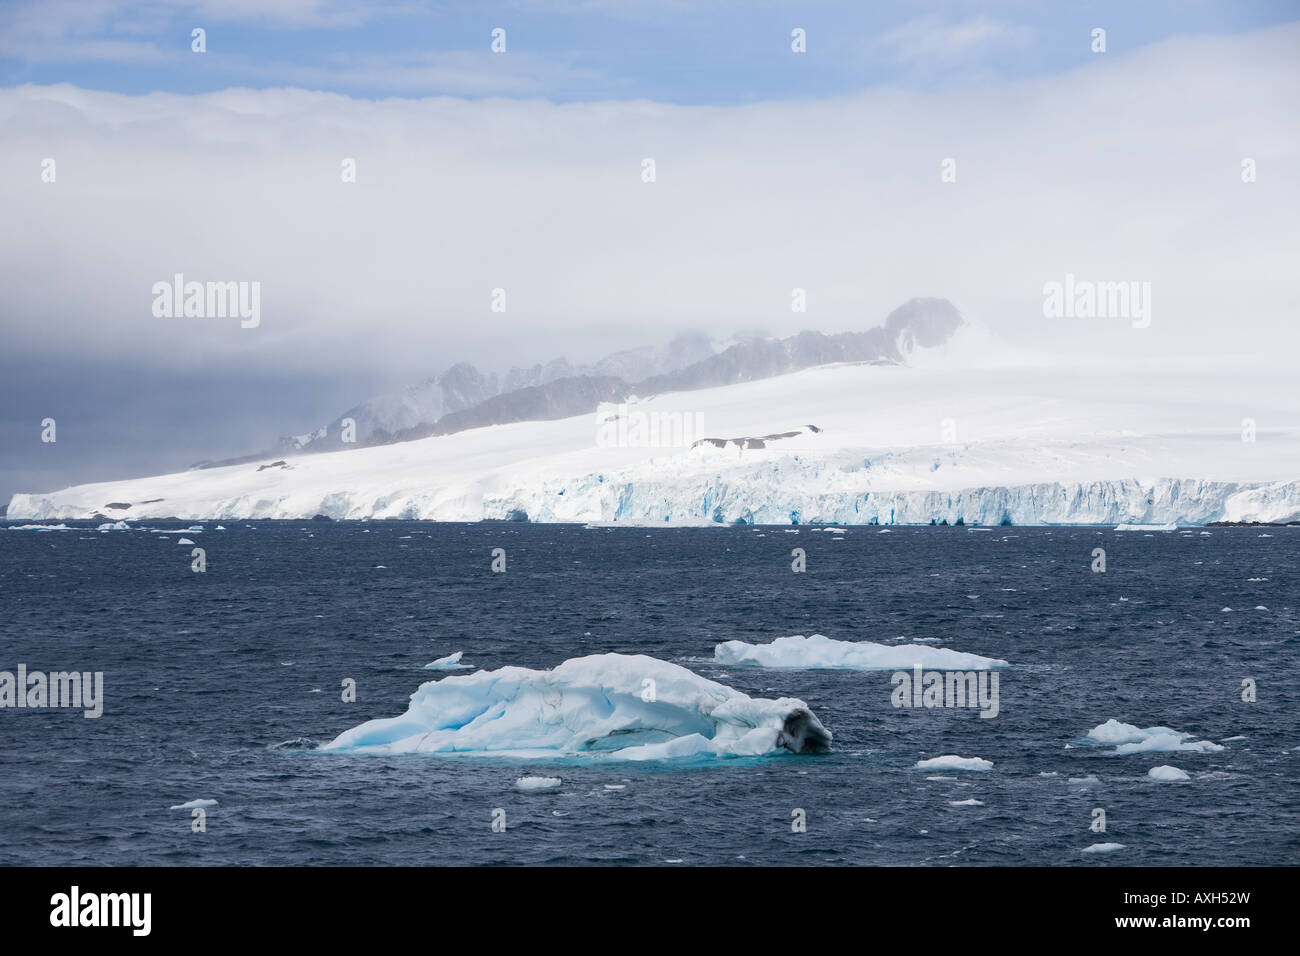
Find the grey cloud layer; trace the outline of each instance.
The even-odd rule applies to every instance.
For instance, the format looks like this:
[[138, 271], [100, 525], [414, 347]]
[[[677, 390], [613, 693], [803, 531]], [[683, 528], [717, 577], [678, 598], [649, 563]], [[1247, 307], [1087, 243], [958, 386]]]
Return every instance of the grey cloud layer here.
[[[1228, 38], [1175, 40], [1065, 76], [932, 94], [881, 91], [845, 99], [722, 107], [676, 107], [645, 102], [554, 105], [544, 101], [362, 100], [295, 89], [129, 97], [59, 86], [0, 90], [0, 199], [14, 225], [0, 236], [5, 341], [19, 353], [49, 351], [170, 363], [239, 362], [308, 366], [424, 367], [429, 371], [497, 349], [504, 339], [534, 343], [508, 360], [541, 360], [596, 337], [652, 343], [678, 327], [842, 330], [867, 327], [912, 295], [940, 295], [1015, 338], [1073, 340], [1076, 346], [1272, 352], [1277, 341], [1294, 343], [1294, 217], [1278, 214], [1298, 199], [1296, 26]], [[1042, 285], [1069, 272], [1088, 278], [1152, 282], [1155, 321], [1139, 338], [1123, 323], [1053, 323], [1041, 317]], [[256, 331], [218, 320], [157, 319], [150, 312], [150, 286], [177, 273], [198, 281], [261, 281], [263, 321]], [[1240, 182], [1240, 161], [1249, 155], [1260, 164], [1257, 184]], [[809, 313], [790, 314], [790, 289], [808, 289]], [[507, 289], [507, 313], [488, 311], [493, 288]], [[940, 184], [940, 161], [957, 160], [957, 183]], [[356, 158], [359, 182], [340, 182], [343, 158]], [[40, 162], [56, 159], [57, 183], [40, 182]], [[642, 158], [655, 158], [658, 182], [641, 182]]]

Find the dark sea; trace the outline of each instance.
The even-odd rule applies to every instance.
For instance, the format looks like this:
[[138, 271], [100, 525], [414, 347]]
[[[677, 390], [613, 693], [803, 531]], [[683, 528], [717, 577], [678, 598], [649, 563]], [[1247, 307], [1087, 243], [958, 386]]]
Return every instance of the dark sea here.
[[[0, 864], [206, 864], [1087, 865], [1289, 864], [1300, 858], [1300, 528], [1217, 528], [1148, 533], [1092, 528], [851, 527], [842, 535], [792, 527], [655, 529], [539, 525], [225, 520], [180, 533], [189, 522], [143, 522], [160, 531], [98, 532], [88, 523], [64, 531], [0, 530], [0, 671], [103, 671], [103, 717], [87, 720], [78, 709], [0, 709]], [[674, 662], [756, 697], [802, 697], [835, 737], [830, 754], [644, 763], [328, 753], [315, 748], [368, 719], [401, 715], [419, 684], [441, 676], [422, 665], [460, 649], [471, 666], [550, 668], [571, 657], [607, 652], [639, 653]], [[1002, 659], [999, 715], [983, 720], [976, 709], [895, 709], [890, 672], [757, 669], [713, 664], [715, 643], [817, 633], [841, 640], [935, 645]], [[1222, 751], [1120, 754], [1082, 738], [1111, 717], [1143, 728], [1164, 725], [1222, 745]], [[947, 753], [992, 761], [985, 772], [917, 770], [916, 762]], [[513, 784], [523, 773], [561, 776], [559, 790], [520, 793]], [[168, 807], [207, 799], [206, 832], [192, 832], [191, 812]], [[1146, 775], [1160, 764], [1181, 768], [1190, 779], [1163, 783]], [[207, 572], [194, 573], [184, 535], [206, 550]], [[507, 551], [507, 573], [491, 573], [491, 549]], [[794, 547], [807, 550], [807, 572], [790, 571]], [[1092, 572], [1094, 548], [1106, 550], [1106, 573]], [[356, 680], [356, 702], [343, 701], [343, 680]], [[496, 808], [505, 810], [506, 832], [491, 829]]]

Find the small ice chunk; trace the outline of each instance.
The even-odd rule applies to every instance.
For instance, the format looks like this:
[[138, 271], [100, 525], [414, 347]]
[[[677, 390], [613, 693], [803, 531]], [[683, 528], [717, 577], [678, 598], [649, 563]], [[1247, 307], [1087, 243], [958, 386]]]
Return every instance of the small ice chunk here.
[[1189, 774], [1178, 768], [1168, 765], [1163, 765], [1154, 767], [1148, 771], [1148, 777], [1154, 780], [1163, 781], [1182, 781], [1190, 779]]
[[558, 777], [525, 775], [518, 778], [515, 782], [515, 788], [524, 791], [546, 791], [558, 789], [562, 784], [562, 779]]
[[1114, 753], [1123, 754], [1150, 752], [1216, 752], [1225, 749], [1220, 745], [1207, 741], [1193, 739], [1194, 735], [1163, 726], [1140, 728], [1112, 718], [1088, 732], [1086, 739], [1094, 743], [1116, 745]]
[[994, 766], [993, 762], [979, 757], [963, 757], [956, 755], [942, 755], [937, 757], [919, 761], [915, 765], [915, 769], [937, 770], [988, 771]]
[[218, 805], [218, 801], [214, 799], [208, 799], [201, 798], [188, 801], [185, 803], [169, 807], [170, 810], [186, 810], [211, 807]]
[[1092, 844], [1082, 850], [1083, 853], [1108, 853], [1118, 851], [1125, 848], [1125, 844], [1109, 842], [1111, 843], [1098, 843]]
[[439, 670], [448, 670], [469, 668], [471, 666], [459, 663], [464, 652], [459, 650], [449, 655], [441, 658], [424, 665], [424, 669]]

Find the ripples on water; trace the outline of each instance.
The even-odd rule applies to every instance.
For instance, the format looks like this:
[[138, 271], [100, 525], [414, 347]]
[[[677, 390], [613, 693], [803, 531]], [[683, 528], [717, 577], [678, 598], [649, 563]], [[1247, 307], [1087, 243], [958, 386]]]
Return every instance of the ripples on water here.
[[[207, 550], [208, 572], [195, 575], [178, 533], [0, 531], [0, 669], [105, 671], [105, 716], [89, 721], [72, 711], [0, 710], [0, 863], [457, 864], [475, 863], [892, 864], [1289, 864], [1297, 859], [1300, 666], [1300, 529], [1213, 528], [1210, 533], [1117, 533], [1107, 529], [850, 528], [845, 535], [771, 528], [652, 529], [486, 524], [230, 522], [185, 534]], [[399, 715], [419, 683], [443, 676], [422, 666], [459, 649], [473, 667], [550, 667], [572, 656], [611, 651], [656, 655], [759, 697], [801, 696], [836, 736], [831, 755], [671, 765], [328, 755], [313, 748], [369, 718]], [[814, 633], [845, 640], [920, 641], [1011, 661], [1001, 676], [999, 717], [982, 721], [975, 712], [893, 709], [889, 672], [763, 671], [711, 663], [714, 643]], [[1162, 724], [1225, 744], [1223, 752], [1117, 756], [1078, 739], [1111, 716], [1142, 727]], [[992, 760], [989, 772], [917, 771], [915, 762], [946, 753]], [[189, 813], [169, 806], [210, 798], [206, 834], [191, 834]], [[561, 776], [560, 788], [523, 793], [513, 785], [523, 774]], [[1186, 769], [1190, 782], [1157, 783], [1145, 774], [1162, 763]], [[508, 573], [490, 573], [493, 547], [507, 548]], [[807, 549], [807, 573], [790, 572], [792, 547]], [[1107, 549], [1107, 574], [1090, 572], [1092, 548]], [[1240, 701], [1244, 677], [1258, 682], [1258, 703]], [[1125, 844], [1117, 853], [1081, 854], [1102, 841]], [[1107, 811], [1106, 833], [1089, 831], [1096, 807]], [[344, 678], [357, 681], [356, 703], [339, 699]], [[491, 832], [493, 809], [506, 810], [507, 832]], [[807, 832], [792, 832], [794, 810], [806, 813]]]

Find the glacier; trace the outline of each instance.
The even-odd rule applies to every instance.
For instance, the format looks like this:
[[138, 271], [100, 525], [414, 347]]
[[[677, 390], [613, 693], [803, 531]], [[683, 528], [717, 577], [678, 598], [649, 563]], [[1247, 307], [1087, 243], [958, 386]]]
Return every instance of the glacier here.
[[767, 644], [753, 644], [735, 640], [719, 643], [715, 648], [715, 659], [719, 664], [738, 665], [755, 665], [769, 668], [812, 669], [896, 670], [916, 667], [960, 671], [996, 669], [1009, 666], [1006, 661], [948, 649], [916, 645], [887, 645], [871, 642], [850, 642], [835, 640], [819, 634], [806, 637], [799, 635], [778, 638]]
[[[628, 412], [702, 419], [706, 440], [679, 447], [607, 447], [598, 441], [598, 415], [488, 426], [401, 443], [284, 457], [289, 467], [261, 469], [250, 463], [13, 495], [7, 510], [8, 520], [125, 519], [239, 520], [312, 518], [477, 521], [486, 519], [641, 525], [811, 524], [853, 525], [1202, 525], [1215, 521], [1285, 523], [1300, 520], [1300, 409], [1291, 375], [1262, 369], [1220, 370], [1151, 363], [1069, 375], [1033, 365], [947, 366], [928, 350], [921, 367], [838, 364], [724, 386], [628, 399]], [[1246, 441], [1237, 414], [1260, 416]]]
[[758, 699], [702, 677], [677, 664], [642, 655], [607, 653], [569, 659], [549, 671], [512, 666], [425, 682], [411, 695], [409, 708], [403, 716], [372, 720], [346, 731], [321, 748], [325, 751], [372, 753], [429, 753], [523, 758], [579, 757], [636, 760], [822, 753], [830, 749], [831, 735], [801, 699]]

